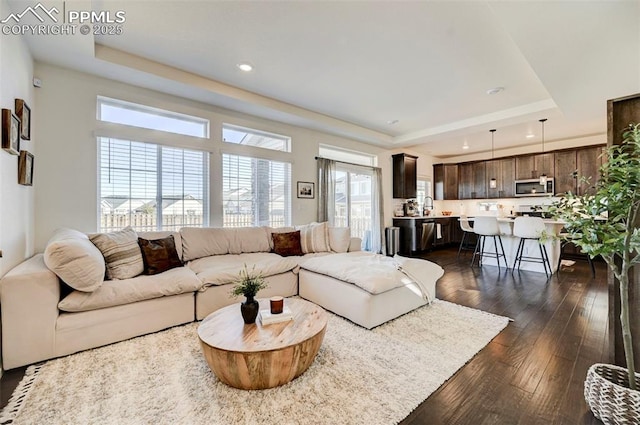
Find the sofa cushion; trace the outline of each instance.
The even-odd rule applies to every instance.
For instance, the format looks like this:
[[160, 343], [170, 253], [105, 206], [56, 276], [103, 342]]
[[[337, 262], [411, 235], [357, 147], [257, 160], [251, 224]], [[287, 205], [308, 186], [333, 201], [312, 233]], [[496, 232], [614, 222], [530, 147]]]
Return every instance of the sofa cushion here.
[[301, 248], [300, 237], [300, 231], [294, 231], [296, 232], [280, 233], [273, 233], [271, 234], [273, 241], [273, 252], [279, 255], [284, 256], [299, 256], [304, 255]]
[[114, 232], [89, 235], [91, 242], [101, 251], [106, 263], [106, 274], [108, 279], [128, 279], [136, 276], [140, 274], [144, 271], [144, 264], [140, 248], [138, 244], [138, 237], [136, 232], [129, 226], [122, 230]]
[[330, 251], [328, 232], [328, 226], [326, 222], [321, 223], [313, 223], [306, 225], [296, 226], [296, 230], [300, 230], [301, 234], [301, 245], [303, 253], [309, 253], [326, 252]]
[[329, 240], [329, 244], [331, 251], [339, 253], [343, 253], [348, 251], [351, 241], [350, 228], [346, 227], [329, 227], [328, 230]]
[[229, 246], [230, 242], [227, 233], [229, 229], [217, 228], [200, 228], [182, 227], [180, 233], [182, 238], [183, 254], [183, 259], [185, 262], [204, 257], [215, 255], [223, 255], [229, 253]]
[[129, 279], [105, 281], [103, 285], [92, 293], [86, 293], [74, 291], [58, 303], [58, 308], [63, 311], [74, 312], [87, 311], [133, 303], [150, 299], [196, 291], [201, 288], [202, 283], [191, 270], [186, 267], [178, 267], [150, 277], [143, 275]]
[[56, 230], [48, 243], [44, 253], [44, 260], [47, 267], [52, 271], [64, 282], [75, 290], [89, 292], [94, 291], [102, 285], [105, 275], [105, 262], [101, 253], [85, 234], [75, 230], [63, 228]]
[[269, 241], [269, 233], [267, 227], [247, 227], [241, 228], [225, 229], [230, 240], [229, 249], [229, 253], [233, 254], [237, 254], [259, 252], [269, 252], [271, 248]]
[[245, 253], [236, 255], [232, 254], [221, 256], [213, 256], [201, 258], [188, 263], [188, 267], [193, 270], [205, 286], [209, 285], [221, 285], [231, 283], [238, 279], [240, 270], [246, 265], [251, 270], [255, 264], [255, 271], [267, 277], [283, 273], [296, 269], [298, 265], [295, 259], [287, 257], [282, 257], [276, 254], [270, 253]]
[[144, 265], [144, 274], [149, 275], [157, 274], [183, 265], [177, 253], [173, 235], [170, 235], [164, 238], [151, 240], [138, 237], [138, 243], [141, 249]]

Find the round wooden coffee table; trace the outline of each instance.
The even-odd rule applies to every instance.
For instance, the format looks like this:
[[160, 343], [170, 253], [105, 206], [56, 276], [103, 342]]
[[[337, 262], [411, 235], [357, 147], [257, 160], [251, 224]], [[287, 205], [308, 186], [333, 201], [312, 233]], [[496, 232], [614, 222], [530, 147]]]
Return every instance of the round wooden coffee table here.
[[[328, 315], [321, 307], [301, 299], [286, 299], [285, 304], [292, 312], [294, 320], [263, 326], [258, 318], [255, 324], [245, 325], [242, 318], [239, 304], [234, 304], [216, 311], [205, 318], [198, 327], [198, 334], [206, 361], [213, 372], [221, 381], [233, 387], [244, 389], [262, 389], [276, 387], [289, 382], [306, 371], [313, 361], [321, 345], [325, 333]], [[269, 300], [260, 300], [260, 309], [269, 309]]]

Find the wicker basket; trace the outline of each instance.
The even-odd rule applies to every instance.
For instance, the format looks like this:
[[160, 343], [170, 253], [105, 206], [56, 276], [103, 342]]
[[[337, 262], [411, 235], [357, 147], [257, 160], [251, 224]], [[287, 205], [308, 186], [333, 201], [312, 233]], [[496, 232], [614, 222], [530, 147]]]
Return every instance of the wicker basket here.
[[[640, 392], [629, 389], [628, 369], [608, 364], [594, 364], [589, 368], [585, 382], [584, 391], [585, 399], [594, 415], [606, 424], [627, 425], [640, 424]], [[640, 383], [640, 374], [636, 373], [636, 382]]]

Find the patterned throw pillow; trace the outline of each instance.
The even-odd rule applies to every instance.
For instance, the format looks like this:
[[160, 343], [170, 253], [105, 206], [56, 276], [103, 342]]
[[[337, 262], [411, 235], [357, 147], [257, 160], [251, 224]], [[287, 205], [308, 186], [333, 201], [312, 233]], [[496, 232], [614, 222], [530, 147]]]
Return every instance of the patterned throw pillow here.
[[330, 252], [327, 221], [322, 223], [312, 223], [308, 225], [296, 226], [296, 230], [300, 230], [301, 238], [301, 245], [303, 253], [308, 254], [306, 253]]
[[101, 252], [105, 259], [106, 265], [106, 274], [108, 279], [126, 279], [134, 277], [140, 274], [144, 271], [144, 265], [140, 247], [139, 248], [137, 234], [130, 226], [117, 232], [90, 235], [89, 238]]
[[161, 239], [149, 240], [142, 238], [138, 238], [138, 243], [141, 249], [144, 265], [144, 275], [151, 275], [158, 274], [163, 272], [183, 265], [179, 257], [176, 249], [174, 237], [171, 235]]
[[273, 252], [284, 257], [289, 256], [299, 256], [303, 255], [301, 244], [300, 231], [294, 231], [296, 232], [280, 233], [272, 233], [272, 238], [274, 247]]

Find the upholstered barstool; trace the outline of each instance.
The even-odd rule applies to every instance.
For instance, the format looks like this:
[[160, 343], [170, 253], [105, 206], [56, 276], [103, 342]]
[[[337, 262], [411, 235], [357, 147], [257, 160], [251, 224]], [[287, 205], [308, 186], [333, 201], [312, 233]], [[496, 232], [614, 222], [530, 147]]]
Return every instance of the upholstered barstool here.
[[[478, 262], [481, 267], [483, 257], [496, 258], [496, 262], [499, 268], [500, 266], [500, 257], [504, 258], [505, 266], [508, 270], [508, 265], [501, 238], [501, 235], [498, 222], [496, 217], [475, 217], [473, 227], [473, 231], [478, 237], [471, 264], [472, 267], [474, 265], [476, 256], [480, 257]], [[485, 249], [485, 242], [487, 237], [492, 237], [494, 244], [494, 253], [486, 252]], [[501, 253], [499, 253], [498, 243], [499, 243]]]
[[[559, 276], [562, 266], [562, 261], [565, 257], [565, 250], [566, 246], [570, 243], [570, 240], [567, 240], [567, 233], [560, 233], [559, 236], [562, 241], [561, 243], [559, 259], [558, 258], [557, 272]], [[589, 264], [591, 271], [592, 278], [595, 278], [595, 267], [593, 261], [589, 255], [586, 255], [586, 258]]]
[[465, 243], [470, 235], [470, 234], [474, 233], [473, 227], [471, 226], [467, 217], [463, 215], [459, 220], [460, 227], [463, 233], [461, 241], [458, 252], [457, 259], [463, 249], [473, 250], [475, 248], [469, 248], [465, 246]]
[[[546, 247], [540, 240], [545, 230], [545, 225], [543, 219], [539, 217], [516, 217], [513, 227], [513, 235], [520, 238], [513, 266], [513, 269], [520, 269], [521, 261], [542, 263], [545, 270], [546, 275], [552, 274], [552, 271], [547, 253]], [[540, 253], [540, 257], [524, 256], [524, 249], [526, 240], [535, 241], [539, 248]]]

